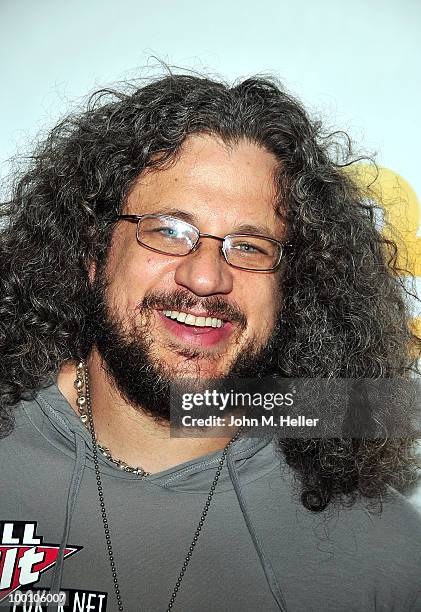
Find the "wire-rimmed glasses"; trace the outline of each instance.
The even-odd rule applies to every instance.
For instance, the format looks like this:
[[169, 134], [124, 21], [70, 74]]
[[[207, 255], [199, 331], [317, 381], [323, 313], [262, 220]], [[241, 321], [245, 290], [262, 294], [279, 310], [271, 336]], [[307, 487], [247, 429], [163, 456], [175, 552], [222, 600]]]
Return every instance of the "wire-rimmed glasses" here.
[[201, 238], [205, 237], [215, 239], [222, 242], [221, 251], [226, 262], [232, 267], [250, 271], [263, 272], [274, 271], [280, 264], [284, 248], [288, 244], [259, 234], [239, 233], [233, 233], [222, 237], [200, 232], [198, 228], [185, 221], [173, 216], [162, 214], [129, 215], [122, 214], [116, 216], [115, 220], [126, 220], [137, 224], [136, 237], [139, 244], [155, 252], [173, 256], [185, 256], [197, 249]]

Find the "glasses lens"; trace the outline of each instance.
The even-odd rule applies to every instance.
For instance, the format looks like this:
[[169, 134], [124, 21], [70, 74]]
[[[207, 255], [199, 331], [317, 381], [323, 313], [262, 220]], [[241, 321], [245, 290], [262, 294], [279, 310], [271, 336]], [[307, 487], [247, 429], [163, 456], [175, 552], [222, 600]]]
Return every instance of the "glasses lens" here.
[[144, 245], [167, 254], [184, 255], [190, 252], [197, 240], [197, 234], [191, 226], [184, 222], [174, 217], [166, 216], [157, 216], [155, 217], [146, 217], [139, 221], [137, 232], [137, 239]]
[[242, 268], [247, 268], [255, 270], [269, 270], [275, 268], [279, 262], [282, 252], [281, 246], [275, 242], [268, 239], [244, 235], [231, 235], [226, 238], [225, 250], [228, 262], [233, 265]]

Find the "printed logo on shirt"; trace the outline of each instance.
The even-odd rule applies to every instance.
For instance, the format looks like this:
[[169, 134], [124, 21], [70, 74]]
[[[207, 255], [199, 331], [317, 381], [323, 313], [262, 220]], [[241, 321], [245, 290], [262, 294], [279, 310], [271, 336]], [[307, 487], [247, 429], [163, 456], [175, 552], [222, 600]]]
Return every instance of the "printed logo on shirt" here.
[[[53, 566], [57, 558], [59, 550], [59, 544], [44, 543], [42, 536], [36, 536], [37, 522], [11, 521], [0, 521], [0, 603], [6, 599], [11, 593], [22, 587], [26, 589], [38, 581], [41, 574]], [[71, 556], [83, 548], [82, 546], [70, 545], [64, 549], [64, 558]]]

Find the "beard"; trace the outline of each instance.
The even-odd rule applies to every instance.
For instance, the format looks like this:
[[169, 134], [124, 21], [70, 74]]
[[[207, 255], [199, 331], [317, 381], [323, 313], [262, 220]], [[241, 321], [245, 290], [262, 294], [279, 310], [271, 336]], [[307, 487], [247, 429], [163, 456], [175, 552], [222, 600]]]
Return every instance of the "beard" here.
[[[206, 385], [199, 363], [200, 359], [218, 363], [223, 354], [200, 347], [184, 347], [170, 341], [165, 345], [180, 359], [172, 366], [154, 354], [154, 342], [151, 321], [154, 309], [182, 310], [192, 308], [200, 304], [201, 309], [210, 312], [214, 317], [220, 315], [237, 324], [239, 331], [246, 329], [247, 320], [239, 307], [228, 303], [222, 298], [214, 296], [200, 300], [179, 289], [172, 292], [155, 292], [146, 296], [138, 306], [136, 315], [130, 320], [124, 320], [110, 308], [107, 296], [107, 283], [104, 275], [97, 275], [92, 288], [90, 322], [88, 332], [91, 345], [96, 346], [105, 372], [110, 382], [127, 402], [137, 410], [142, 410], [156, 421], [166, 424], [170, 423], [170, 402], [172, 389], [179, 388], [181, 378], [188, 377], [190, 382]], [[277, 321], [268, 340], [263, 344], [253, 337], [242, 346], [224, 374], [211, 380], [212, 386], [228, 384], [231, 378], [259, 378], [275, 374], [280, 336], [280, 327]]]

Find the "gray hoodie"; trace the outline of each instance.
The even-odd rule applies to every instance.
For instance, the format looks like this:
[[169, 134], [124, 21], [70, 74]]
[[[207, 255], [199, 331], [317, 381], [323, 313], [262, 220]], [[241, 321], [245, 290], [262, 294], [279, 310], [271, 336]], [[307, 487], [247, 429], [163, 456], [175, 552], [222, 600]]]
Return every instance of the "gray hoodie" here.
[[[299, 501], [299, 488], [272, 439], [239, 438], [230, 448], [206, 521], [172, 609], [176, 612], [242, 611], [289, 612], [421, 612], [421, 515], [392, 488], [385, 499], [382, 513], [372, 512], [360, 501], [349, 508], [329, 508], [320, 514], [307, 511]], [[33, 401], [22, 401], [16, 412], [15, 430], [0, 443], [0, 599], [14, 588], [68, 590], [69, 604], [57, 610], [77, 612], [115, 612], [117, 607], [97, 493], [90, 436], [55, 384], [41, 391]], [[115, 560], [125, 611], [166, 612], [171, 595], [200, 518], [221, 454], [220, 450], [141, 479], [123, 471], [101, 456], [99, 460]], [[26, 607], [27, 612], [42, 612], [55, 606]], [[18, 612], [24, 607], [6, 608]]]

